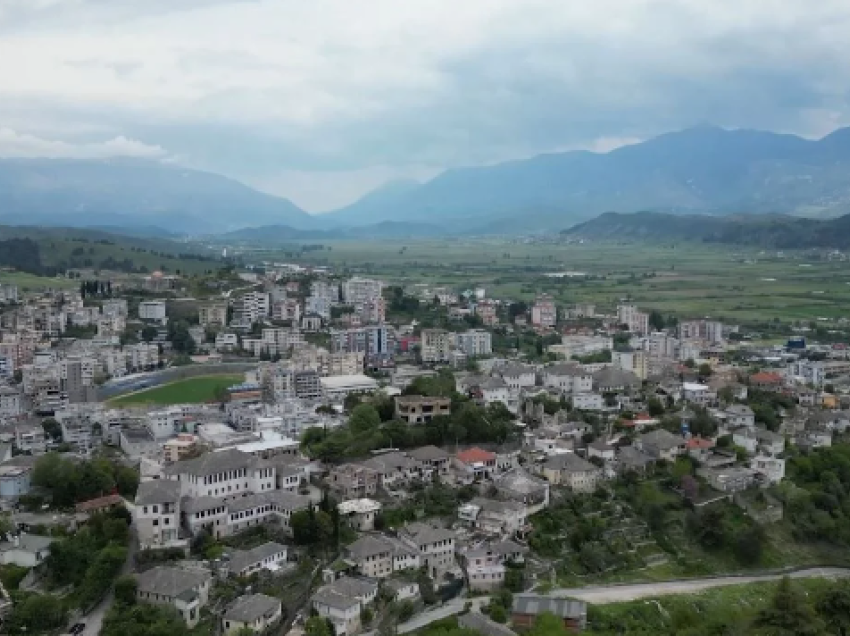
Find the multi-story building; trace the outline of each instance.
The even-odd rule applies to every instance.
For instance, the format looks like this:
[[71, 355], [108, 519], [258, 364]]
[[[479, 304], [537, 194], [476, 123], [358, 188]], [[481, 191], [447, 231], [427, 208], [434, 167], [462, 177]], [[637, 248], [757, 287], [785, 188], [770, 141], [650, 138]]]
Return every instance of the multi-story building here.
[[135, 502], [135, 521], [140, 547], [146, 549], [185, 548], [188, 544], [188, 540], [181, 537], [181, 487], [180, 482], [158, 479], [140, 483]]
[[417, 424], [430, 422], [435, 417], [449, 417], [451, 410], [451, 399], [446, 397], [433, 397], [417, 395], [409, 395], [405, 396], [396, 396], [395, 401], [395, 417], [410, 424]]
[[154, 321], [159, 322], [164, 322], [167, 314], [166, 309], [166, 303], [163, 301], [143, 301], [139, 303], [138, 312], [139, 318], [142, 320]]
[[704, 340], [714, 344], [722, 343], [724, 341], [723, 334], [723, 323], [717, 321], [705, 320], [697, 320], [693, 321], [684, 321], [679, 324], [679, 335], [682, 340]]
[[551, 388], [556, 388], [567, 393], [584, 393], [591, 392], [593, 387], [593, 375], [576, 364], [555, 364], [543, 368], [543, 386]]
[[234, 307], [234, 316], [236, 321], [241, 325], [251, 325], [264, 319], [270, 315], [270, 294], [263, 292], [253, 291], [245, 294], [240, 297]]
[[355, 277], [348, 280], [343, 283], [342, 287], [344, 302], [350, 305], [360, 305], [377, 298], [381, 298], [384, 285], [383, 281]]
[[191, 570], [165, 566], [158, 566], [137, 575], [136, 598], [141, 602], [173, 606], [177, 610], [189, 628], [195, 627], [199, 622], [201, 609], [208, 603], [212, 577], [209, 572], [198, 569]]
[[159, 345], [152, 343], [142, 343], [124, 346], [124, 352], [126, 356], [126, 368], [130, 370], [140, 370], [152, 368], [157, 366], [160, 360], [160, 354]]
[[637, 307], [633, 305], [619, 305], [617, 309], [618, 324], [626, 325], [629, 331], [643, 336], [649, 332], [649, 314], [639, 311]]
[[648, 370], [647, 356], [645, 351], [641, 350], [628, 349], [630, 350], [616, 351], [612, 352], [612, 363], [617, 368], [634, 373], [637, 377], [644, 381], [647, 378]]
[[472, 330], [456, 334], [456, 348], [469, 357], [475, 357], [488, 356], [492, 354], [492, 337], [489, 332], [482, 330]]
[[217, 329], [227, 326], [227, 316], [228, 310], [227, 303], [222, 302], [220, 303], [214, 302], [212, 303], [204, 303], [199, 306], [199, 322], [201, 326], [207, 329]]
[[18, 303], [18, 286], [6, 283], [0, 283], [0, 303]]
[[364, 353], [358, 352], [352, 352], [348, 353], [334, 353], [329, 355], [326, 368], [323, 375], [332, 376], [338, 376], [355, 375], [363, 373], [365, 358]]
[[363, 327], [336, 331], [331, 330], [331, 352], [336, 353], [364, 353], [367, 357], [384, 356], [392, 354], [390, 342], [390, 331], [387, 325], [371, 325]]
[[546, 328], [551, 328], [555, 326], [557, 322], [557, 309], [553, 298], [546, 294], [541, 294], [536, 299], [531, 311], [531, 321], [533, 325]]
[[4, 386], [0, 386], [0, 420], [7, 418], [16, 418], [24, 412], [23, 409], [22, 394], [18, 390], [11, 387]]
[[422, 362], [428, 364], [448, 362], [453, 348], [454, 340], [454, 334], [441, 329], [423, 329], [421, 336], [421, 354]]
[[455, 557], [455, 535], [454, 531], [442, 528], [436, 528], [426, 524], [415, 522], [402, 528], [399, 535], [402, 540], [418, 550], [421, 564], [432, 578], [437, 579], [456, 566]]
[[497, 307], [494, 301], [487, 299], [481, 299], [475, 306], [475, 315], [481, 318], [482, 323], [487, 326], [492, 326], [498, 324], [498, 318]]

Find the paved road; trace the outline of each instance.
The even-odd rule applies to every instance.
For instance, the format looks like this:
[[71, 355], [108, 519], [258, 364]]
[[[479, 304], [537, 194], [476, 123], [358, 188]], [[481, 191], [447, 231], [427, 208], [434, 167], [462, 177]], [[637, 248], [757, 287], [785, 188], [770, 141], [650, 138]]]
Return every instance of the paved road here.
[[[751, 583], [774, 581], [782, 578], [785, 574], [769, 574], [770, 575], [735, 576], [626, 585], [613, 585], [578, 588], [562, 588], [551, 590], [548, 596], [569, 597], [596, 604], [636, 600], [644, 598], [672, 594], [691, 593], [718, 587]], [[787, 574], [791, 578], [850, 578], [850, 569], [838, 568], [811, 568]]]
[[[692, 593], [717, 587], [780, 580], [785, 574], [768, 574], [770, 575], [736, 576], [624, 585], [612, 585], [577, 588], [559, 588], [550, 591], [547, 595], [554, 597], [569, 597], [598, 604], [635, 600], [671, 594]], [[474, 611], [489, 603], [489, 597], [476, 597], [471, 599], [463, 598], [454, 599], [439, 607], [416, 616], [408, 622], [398, 626], [397, 633], [402, 634], [418, 630], [431, 623], [462, 612], [467, 601], [472, 601]], [[787, 574], [792, 578], [850, 578], [850, 569], [836, 568], [811, 568]]]

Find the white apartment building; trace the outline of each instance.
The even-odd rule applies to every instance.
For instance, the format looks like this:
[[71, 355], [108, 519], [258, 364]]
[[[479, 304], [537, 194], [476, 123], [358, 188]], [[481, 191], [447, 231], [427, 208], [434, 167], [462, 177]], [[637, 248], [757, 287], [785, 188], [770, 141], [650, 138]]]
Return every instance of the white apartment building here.
[[329, 355], [325, 375], [330, 376], [345, 376], [362, 374], [364, 368], [365, 354], [358, 352], [353, 352], [349, 353], [334, 353]]
[[615, 367], [623, 370], [632, 372], [642, 380], [646, 380], [648, 373], [648, 359], [645, 351], [641, 350], [631, 350], [629, 351], [616, 351], [612, 352], [612, 362]]
[[557, 322], [557, 309], [553, 298], [545, 293], [537, 297], [531, 311], [531, 321], [533, 325], [549, 328], [554, 327]]
[[403, 527], [400, 533], [401, 539], [419, 551], [419, 558], [422, 566], [426, 567], [429, 575], [435, 580], [456, 566], [455, 557], [455, 533], [451, 530], [433, 527], [424, 523], [415, 522]]
[[472, 330], [465, 332], [456, 334], [456, 347], [469, 357], [475, 357], [488, 356], [492, 354], [492, 337], [490, 333], [484, 330]]
[[261, 493], [274, 490], [276, 482], [275, 470], [273, 466], [268, 466], [261, 460], [237, 450], [226, 450], [217, 452], [208, 453], [198, 458], [175, 463], [165, 469], [165, 478], [177, 481], [181, 484], [182, 494], [192, 497], [225, 497], [243, 494]]
[[0, 386], [0, 419], [17, 417], [23, 413], [22, 395], [19, 391], [11, 387]]
[[158, 345], [153, 343], [140, 343], [132, 345], [128, 345], [123, 348], [126, 355], [126, 367], [129, 369], [144, 369], [155, 366], [159, 363], [160, 358]]
[[576, 364], [555, 364], [544, 368], [543, 373], [543, 386], [551, 388], [556, 388], [567, 393], [584, 393], [593, 391], [593, 375]]
[[723, 342], [723, 323], [717, 321], [705, 320], [697, 320], [693, 321], [684, 321], [679, 324], [679, 335], [681, 339], [705, 340], [713, 344], [718, 344]]
[[344, 282], [342, 287], [344, 302], [350, 305], [360, 305], [377, 298], [381, 298], [384, 285], [383, 281], [354, 277]]
[[166, 318], [166, 303], [163, 301], [143, 301], [139, 303], [138, 312], [139, 318], [142, 320], [164, 322]]
[[619, 305], [617, 309], [618, 324], [625, 324], [630, 332], [642, 335], [649, 333], [649, 314], [639, 311], [637, 307], [633, 305]]
[[235, 317], [240, 324], [249, 325], [260, 321], [269, 316], [271, 307], [269, 294], [264, 292], [252, 291], [241, 296], [238, 300], [235, 306]]
[[232, 351], [239, 348], [239, 339], [236, 333], [223, 333], [216, 334], [215, 347], [216, 351]]
[[199, 306], [199, 322], [202, 327], [207, 328], [219, 328], [227, 325], [227, 303], [222, 302], [220, 303], [206, 303]]
[[188, 540], [180, 538], [180, 511], [181, 489], [179, 482], [158, 479], [140, 483], [135, 502], [135, 521], [141, 549], [162, 549], [176, 547], [186, 547]]
[[439, 329], [423, 329], [421, 336], [421, 355], [423, 363], [440, 363], [449, 361], [454, 341], [453, 334], [447, 331]]
[[14, 303], [18, 302], [18, 286], [6, 283], [0, 283], [0, 302], [9, 303]]
[[679, 344], [679, 340], [663, 332], [652, 332], [644, 341], [643, 348], [651, 358], [671, 358], [675, 357], [677, 348]]

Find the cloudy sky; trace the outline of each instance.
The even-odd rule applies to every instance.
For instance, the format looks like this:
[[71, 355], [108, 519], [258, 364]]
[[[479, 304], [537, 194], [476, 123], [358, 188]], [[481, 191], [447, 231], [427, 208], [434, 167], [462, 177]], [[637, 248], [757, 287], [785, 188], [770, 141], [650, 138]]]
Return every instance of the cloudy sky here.
[[819, 136], [850, 122], [850, 1], [833, 0], [357, 0], [0, 0], [0, 156], [96, 157], [131, 156], [172, 161], [233, 176], [263, 190], [286, 196], [310, 211], [330, 210], [393, 178], [425, 179], [448, 167], [489, 163], [573, 148], [604, 150], [670, 130], [708, 122], [730, 127], [752, 127]]

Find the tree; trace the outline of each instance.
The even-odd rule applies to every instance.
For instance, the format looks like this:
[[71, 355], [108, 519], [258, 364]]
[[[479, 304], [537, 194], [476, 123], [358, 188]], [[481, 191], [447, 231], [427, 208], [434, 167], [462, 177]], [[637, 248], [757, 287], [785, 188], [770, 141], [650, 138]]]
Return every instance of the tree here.
[[349, 419], [349, 426], [354, 433], [361, 433], [375, 429], [380, 425], [381, 419], [379, 414], [375, 407], [370, 404], [359, 404], [353, 410]]
[[145, 342], [149, 343], [153, 341], [157, 337], [158, 331], [156, 327], [148, 325], [143, 328], [141, 332], [141, 337]]
[[850, 591], [845, 584], [839, 582], [832, 584], [830, 588], [826, 590], [816, 604], [817, 611], [823, 619], [829, 632], [844, 636], [850, 635]]
[[734, 549], [735, 557], [742, 565], [751, 566], [758, 565], [761, 561], [765, 539], [764, 532], [761, 527], [754, 525], [739, 534], [735, 540]]
[[138, 586], [136, 578], [128, 574], [117, 579], [114, 586], [114, 592], [116, 601], [126, 606], [130, 606], [136, 604], [136, 593]]
[[33, 634], [51, 632], [62, 627], [66, 621], [66, 612], [60, 598], [51, 594], [29, 594], [17, 600], [10, 615], [4, 625], [8, 634]]
[[403, 623], [409, 621], [413, 616], [415, 611], [415, 607], [413, 603], [409, 600], [405, 600], [398, 604], [398, 620]]
[[761, 610], [753, 622], [759, 633], [772, 636], [815, 636], [822, 633], [824, 625], [811, 606], [789, 578], [785, 575], [778, 585], [769, 605]]
[[189, 636], [189, 630], [177, 610], [167, 605], [152, 605], [144, 603], [138, 603], [129, 607], [115, 604], [106, 615], [100, 634], [102, 636]]
[[305, 628], [305, 632], [306, 636], [333, 636], [333, 631], [329, 628], [327, 620], [325, 618], [318, 616], [313, 616], [306, 621]]
[[648, 322], [653, 331], [660, 331], [665, 328], [666, 322], [664, 318], [660, 312], [654, 310], [649, 313]]
[[659, 417], [663, 415], [665, 411], [665, 409], [661, 401], [658, 398], [652, 397], [647, 400], [647, 406], [648, 414], [653, 417]]
[[61, 426], [58, 421], [53, 418], [45, 418], [42, 422], [42, 426], [46, 435], [50, 436], [53, 441], [62, 441], [62, 431]]
[[489, 617], [494, 621], [498, 623], [506, 623], [508, 618], [508, 614], [506, 609], [500, 605], [490, 605], [489, 612]]
[[529, 636], [567, 636], [567, 632], [562, 619], [549, 612], [545, 612], [537, 617], [533, 628], [525, 633]]
[[713, 374], [713, 370], [711, 366], [707, 363], [701, 363], [698, 368], [698, 372], [699, 376], [705, 378], [709, 377]]

